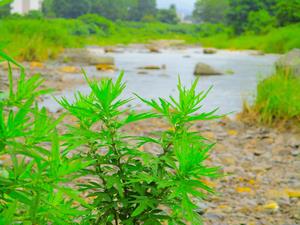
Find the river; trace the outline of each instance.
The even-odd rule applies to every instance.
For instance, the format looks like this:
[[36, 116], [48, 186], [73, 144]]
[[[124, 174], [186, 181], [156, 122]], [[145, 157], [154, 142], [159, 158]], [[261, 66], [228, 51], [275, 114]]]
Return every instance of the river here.
[[[170, 95], [176, 96], [176, 87], [179, 76], [184, 85], [189, 86], [196, 78], [193, 74], [195, 66], [198, 62], [207, 63], [216, 69], [224, 72], [224, 75], [214, 76], [201, 76], [199, 82], [198, 91], [206, 90], [213, 85], [213, 88], [206, 99], [203, 102], [203, 110], [211, 110], [219, 107], [219, 113], [239, 112], [242, 108], [242, 104], [245, 99], [251, 102], [255, 93], [257, 82], [264, 77], [269, 75], [275, 70], [273, 66], [279, 55], [268, 54], [264, 55], [255, 55], [248, 51], [234, 51], [220, 50], [215, 54], [203, 54], [201, 48], [190, 47], [180, 49], [172, 48], [164, 49], [159, 53], [149, 53], [148, 49], [138, 48], [126, 48], [122, 52], [105, 54], [114, 58], [116, 65], [119, 70], [115, 72], [101, 72], [96, 70], [96, 68], [91, 66], [83, 67], [89, 76], [94, 77], [110, 77], [115, 79], [122, 69], [125, 73], [124, 80], [128, 86], [124, 93], [123, 97], [132, 97], [134, 92], [145, 99], [162, 97], [166, 98]], [[81, 85], [70, 91], [63, 91], [61, 95], [65, 96], [71, 100], [75, 91], [89, 92], [89, 88], [85, 85]], [[44, 104], [54, 110], [59, 109], [57, 103], [51, 99], [46, 99]], [[161, 66], [164, 65], [164, 69], [158, 70], [141, 70], [138, 68], [149, 65]], [[138, 109], [142, 109], [146, 107], [135, 99], [130, 105]], [[96, 54], [103, 55], [103, 49], [96, 48], [89, 49]]]

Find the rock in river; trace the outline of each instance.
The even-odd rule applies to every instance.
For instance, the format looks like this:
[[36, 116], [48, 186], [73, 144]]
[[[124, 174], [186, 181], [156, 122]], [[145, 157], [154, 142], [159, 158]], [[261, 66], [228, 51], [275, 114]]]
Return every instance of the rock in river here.
[[291, 51], [279, 58], [275, 65], [277, 70], [287, 70], [287, 71], [292, 73], [295, 75], [300, 77], [300, 49], [294, 49]]
[[206, 54], [216, 54], [217, 52], [217, 50], [213, 48], [205, 48], [204, 50], [203, 48], [203, 53]]
[[86, 49], [67, 49], [60, 58], [66, 63], [79, 63], [93, 65], [98, 65], [102, 64], [109, 65], [114, 65], [114, 58], [107, 56], [100, 56], [93, 54], [89, 51]]
[[209, 65], [208, 65], [204, 63], [198, 63], [195, 68], [194, 73], [194, 75], [221, 75], [223, 74], [219, 71], [215, 69]]

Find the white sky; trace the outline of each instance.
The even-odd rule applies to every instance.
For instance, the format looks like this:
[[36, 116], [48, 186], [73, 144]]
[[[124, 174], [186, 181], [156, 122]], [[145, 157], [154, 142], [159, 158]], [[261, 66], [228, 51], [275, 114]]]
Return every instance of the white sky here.
[[170, 4], [175, 4], [177, 7], [178, 11], [182, 12], [186, 14], [191, 14], [192, 10], [193, 12], [194, 4], [196, 0], [157, 0], [157, 4], [159, 8], [162, 8], [169, 7]]

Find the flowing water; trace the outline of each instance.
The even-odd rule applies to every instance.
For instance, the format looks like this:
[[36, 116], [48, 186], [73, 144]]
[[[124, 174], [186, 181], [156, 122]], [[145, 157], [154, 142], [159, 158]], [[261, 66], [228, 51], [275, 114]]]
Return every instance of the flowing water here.
[[[201, 76], [198, 87], [199, 90], [206, 90], [213, 85], [213, 89], [203, 103], [204, 105], [203, 110], [211, 110], [219, 106], [219, 113], [237, 112], [241, 111], [243, 99], [251, 100], [255, 93], [257, 82], [264, 77], [270, 75], [274, 70], [273, 65], [279, 55], [254, 55], [247, 51], [219, 51], [215, 54], [209, 55], [203, 54], [201, 48], [169, 49], [162, 50], [161, 53], [149, 53], [147, 50], [139, 48], [129, 48], [122, 52], [118, 53], [110, 53], [105, 55], [114, 57], [119, 72], [101, 72], [96, 70], [95, 67], [84, 67], [88, 75], [92, 77], [111, 77], [115, 79], [122, 69], [125, 72], [124, 79], [128, 85], [123, 97], [132, 97], [134, 92], [143, 98], [155, 98], [162, 97], [166, 98], [170, 95], [176, 95], [176, 87], [179, 75], [183, 84], [189, 86], [196, 78], [193, 73], [196, 64], [199, 62], [207, 63], [216, 69], [224, 72], [224, 75], [216, 76]], [[89, 92], [89, 88], [85, 85], [76, 87], [73, 91], [65, 91], [61, 94], [71, 100], [75, 91]], [[53, 111], [60, 107], [53, 100], [48, 99], [43, 103]], [[142, 70], [138, 68], [150, 65], [160, 66], [164, 68], [159, 70]], [[135, 99], [130, 105], [140, 110], [146, 107]], [[96, 54], [103, 55], [103, 50], [98, 48], [90, 49]]]

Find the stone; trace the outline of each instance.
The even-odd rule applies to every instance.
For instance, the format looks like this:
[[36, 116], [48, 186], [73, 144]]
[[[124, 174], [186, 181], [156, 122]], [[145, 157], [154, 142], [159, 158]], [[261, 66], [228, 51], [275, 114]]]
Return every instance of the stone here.
[[155, 53], [160, 53], [160, 51], [158, 47], [156, 46], [149, 46], [146, 48], [150, 51], [148, 52]]
[[160, 66], [152, 65], [148, 65], [146, 66], [140, 67], [137, 69], [150, 70], [159, 70], [162, 68]]
[[273, 201], [270, 201], [268, 202], [264, 205], [262, 207], [263, 210], [268, 211], [275, 212], [279, 210], [279, 206], [277, 202]]
[[294, 75], [300, 77], [300, 49], [293, 49], [291, 51], [279, 58], [275, 64], [277, 70], [281, 70], [285, 71], [290, 72]]
[[105, 47], [104, 50], [105, 53], [113, 53], [117, 52], [115, 48], [111, 47]]
[[103, 56], [90, 56], [89, 60], [89, 64], [92, 65], [99, 65], [103, 64], [108, 65], [115, 65], [114, 59], [113, 57]]
[[72, 66], [64, 66], [60, 68], [59, 67], [59, 71], [63, 73], [80, 73], [80, 68]]
[[251, 193], [252, 191], [252, 189], [248, 187], [237, 187], [236, 190], [236, 192], [241, 193]]
[[213, 48], [204, 48], [203, 51], [204, 54], [216, 54], [217, 52], [217, 50]]
[[60, 57], [60, 61], [62, 61], [65, 63], [79, 63], [93, 65], [106, 64], [113, 65], [115, 64], [114, 59], [113, 57], [105, 56], [99, 56], [95, 54], [92, 53], [86, 49], [67, 49]]
[[194, 73], [194, 75], [221, 75], [223, 74], [219, 71], [215, 69], [209, 65], [204, 63], [198, 63], [195, 68]]
[[36, 69], [34, 68], [43, 69], [45, 67], [43, 63], [34, 61], [33, 61], [31, 62], [30, 63], [30, 69]]
[[116, 70], [116, 67], [114, 65], [108, 64], [98, 64], [97, 66], [96, 64], [96, 69], [100, 71], [112, 71]]
[[287, 190], [285, 191], [287, 195], [291, 198], [300, 198], [300, 190], [289, 189], [285, 189]]

